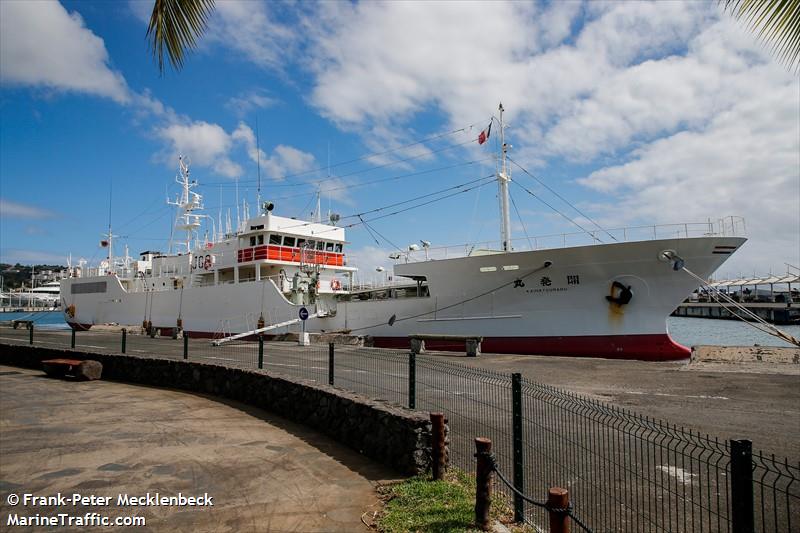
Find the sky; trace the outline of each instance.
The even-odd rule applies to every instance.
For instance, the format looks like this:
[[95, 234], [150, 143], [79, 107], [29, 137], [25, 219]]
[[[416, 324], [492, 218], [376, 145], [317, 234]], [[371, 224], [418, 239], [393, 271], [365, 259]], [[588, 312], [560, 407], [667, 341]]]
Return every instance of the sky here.
[[720, 278], [787, 272], [784, 263], [800, 266], [800, 84], [798, 75], [777, 62], [752, 33], [713, 2], [273, 2], [218, 0], [207, 29], [181, 71], [158, 72], [145, 36], [152, 0], [122, 2], [1, 0], [0, 5], [0, 262], [66, 264], [68, 257], [98, 262], [106, 252], [98, 245], [111, 220], [117, 251], [167, 250], [175, 212], [165, 201], [177, 193], [178, 154], [186, 155], [211, 221], [244, 215], [241, 199], [255, 215], [260, 166], [261, 199], [273, 201], [276, 214], [309, 219], [319, 189], [323, 210], [340, 214], [347, 230], [349, 260], [367, 272], [391, 264], [388, 254], [423, 240], [439, 246], [500, 240], [495, 172], [499, 133], [496, 121], [485, 145], [475, 141], [503, 105], [511, 160], [512, 229], [516, 248], [557, 244], [570, 232], [569, 242], [587, 242], [586, 230], [609, 243], [605, 229], [673, 223], [675, 233], [730, 216], [744, 217], [748, 242], [714, 276]]

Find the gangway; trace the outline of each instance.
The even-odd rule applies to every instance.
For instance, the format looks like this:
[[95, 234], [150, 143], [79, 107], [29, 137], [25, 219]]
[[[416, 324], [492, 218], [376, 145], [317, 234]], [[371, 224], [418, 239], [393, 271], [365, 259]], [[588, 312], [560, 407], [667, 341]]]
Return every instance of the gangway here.
[[[272, 330], [302, 322], [302, 319], [298, 318], [293, 319], [244, 332], [232, 335], [212, 341], [212, 346], [218, 346], [224, 343], [250, 336], [260, 334]], [[326, 316], [327, 313], [323, 311], [318, 311], [309, 315], [308, 318], [317, 318]]]

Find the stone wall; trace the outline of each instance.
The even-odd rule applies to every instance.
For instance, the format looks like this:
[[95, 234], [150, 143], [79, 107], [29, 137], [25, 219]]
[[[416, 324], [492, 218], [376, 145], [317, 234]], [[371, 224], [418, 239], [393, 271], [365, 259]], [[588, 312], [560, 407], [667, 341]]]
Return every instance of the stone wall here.
[[425, 472], [430, 466], [431, 425], [428, 415], [393, 406], [326, 385], [299, 379], [288, 379], [253, 370], [233, 368], [200, 362], [84, 352], [20, 345], [0, 345], [0, 364], [42, 369], [41, 360], [60, 358], [97, 360], [103, 364], [103, 379], [177, 389], [220, 396], [257, 407], [312, 428], [403, 474], [413, 475]]

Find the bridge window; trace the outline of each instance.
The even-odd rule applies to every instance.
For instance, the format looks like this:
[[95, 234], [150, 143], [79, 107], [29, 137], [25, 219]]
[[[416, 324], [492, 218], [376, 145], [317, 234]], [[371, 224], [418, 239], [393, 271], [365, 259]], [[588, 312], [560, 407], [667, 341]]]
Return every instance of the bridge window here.
[[314, 250], [316, 246], [316, 242], [313, 240], [309, 240], [305, 243], [307, 244], [307, 249], [310, 250]]
[[283, 245], [289, 247], [294, 247], [295, 245], [295, 237], [284, 236]]
[[335, 243], [335, 252], [340, 253], [342, 253], [342, 245], [341, 243], [337, 243], [336, 245]]
[[331, 252], [333, 251], [334, 247], [334, 243], [330, 242], [326, 242], [326, 251]]
[[299, 238], [297, 240], [296, 246], [302, 248], [306, 242], [305, 239]]
[[270, 234], [269, 239], [269, 244], [272, 245], [280, 245], [281, 243], [281, 235], [275, 234]]
[[256, 238], [255, 236], [251, 236], [249, 240], [250, 240], [250, 246], [255, 246], [256, 242]]
[[319, 241], [318, 240], [316, 249], [319, 251], [324, 251], [324, 247], [325, 245], [324, 241]]
[[263, 234], [259, 234], [257, 237], [257, 241], [259, 245], [263, 245], [264, 243], [264, 236]]

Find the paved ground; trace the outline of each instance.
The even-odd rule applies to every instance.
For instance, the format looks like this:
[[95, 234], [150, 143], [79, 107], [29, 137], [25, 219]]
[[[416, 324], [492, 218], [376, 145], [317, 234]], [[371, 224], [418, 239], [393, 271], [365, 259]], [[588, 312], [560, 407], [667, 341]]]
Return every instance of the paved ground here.
[[[366, 531], [359, 517], [375, 503], [374, 482], [394, 475], [360, 455], [298, 425], [244, 405], [181, 392], [102, 381], [84, 383], [49, 379], [36, 371], [0, 366], [0, 532], [21, 529], [7, 525], [9, 513], [52, 515], [62, 512], [80, 516], [95, 511], [108, 516], [145, 516], [148, 525], [135, 531]], [[110, 507], [28, 507], [7, 505], [8, 494], [25, 492], [41, 496], [76, 493], [112, 497]], [[213, 497], [214, 507], [117, 507], [117, 494], [142, 495], [158, 491], [163, 495], [193, 495], [207, 493]], [[62, 530], [42, 527], [33, 530]]]
[[[800, 378], [797, 374], [761, 373], [749, 365], [712, 365], [677, 363], [660, 363], [580, 358], [524, 356], [483, 354], [477, 360], [446, 352], [441, 352], [434, 359], [493, 370], [502, 373], [521, 372], [526, 378], [606, 401], [644, 415], [723, 439], [746, 438], [753, 440], [755, 448], [796, 462], [800, 457]], [[405, 365], [370, 361], [351, 362], [337, 356], [337, 385], [400, 403], [406, 402]], [[270, 344], [266, 347], [265, 369], [323, 381], [327, 381], [327, 347], [318, 345], [304, 349], [290, 343]], [[211, 349], [208, 340], [191, 340], [190, 357], [253, 368], [258, 360], [254, 342]], [[127, 352], [136, 355], [155, 354], [182, 357], [183, 348], [181, 340], [153, 339], [139, 335], [128, 335]], [[78, 333], [78, 348], [120, 352], [120, 333], [93, 331]], [[69, 347], [69, 333], [36, 331], [36, 341], [48, 346]], [[0, 341], [26, 342], [27, 331], [1, 328]], [[391, 397], [384, 396], [387, 390], [396, 392]], [[377, 374], [377, 378], [368, 378], [369, 373]]]

